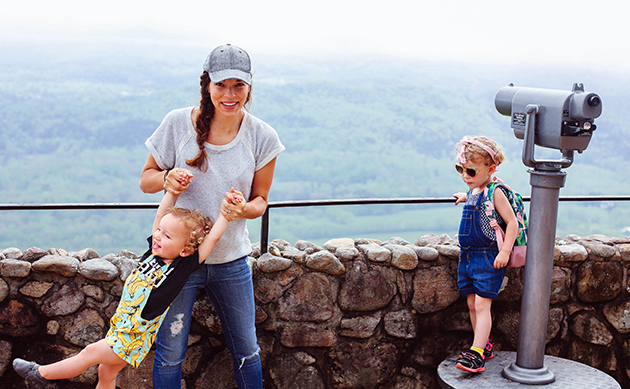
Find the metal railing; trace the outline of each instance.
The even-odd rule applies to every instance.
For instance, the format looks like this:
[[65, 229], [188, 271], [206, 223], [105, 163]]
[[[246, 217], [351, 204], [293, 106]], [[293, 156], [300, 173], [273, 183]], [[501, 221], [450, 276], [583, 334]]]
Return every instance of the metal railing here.
[[[263, 253], [267, 252], [269, 232], [269, 213], [272, 208], [304, 207], [325, 206], [393, 204], [433, 204], [454, 203], [453, 197], [428, 197], [424, 198], [390, 198], [356, 199], [320, 200], [294, 201], [271, 201], [261, 219], [261, 249]], [[106, 209], [157, 209], [159, 203], [43, 203], [24, 203], [22, 204], [0, 204], [0, 211], [13, 210], [83, 210]], [[630, 201], [630, 196], [560, 196], [559, 201], [591, 202], [614, 201]], [[530, 196], [523, 196], [523, 201], [530, 201]]]

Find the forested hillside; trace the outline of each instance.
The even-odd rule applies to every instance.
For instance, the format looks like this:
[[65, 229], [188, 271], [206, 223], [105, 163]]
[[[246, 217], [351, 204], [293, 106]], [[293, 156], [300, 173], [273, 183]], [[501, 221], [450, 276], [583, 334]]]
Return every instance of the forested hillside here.
[[[461, 63], [432, 63], [420, 60], [388, 57], [281, 57], [251, 52], [254, 64], [253, 113], [275, 127], [287, 149], [279, 158], [271, 200], [413, 197], [446, 197], [465, 188], [453, 168], [455, 143], [466, 134], [485, 134], [498, 140], [505, 148], [509, 159], [498, 175], [524, 194], [529, 194], [529, 174], [520, 161], [522, 142], [513, 136], [508, 119], [494, 109], [495, 91], [508, 84], [569, 90], [575, 81], [602, 96], [604, 111], [589, 147], [568, 170], [567, 182], [560, 195], [629, 194], [624, 168], [630, 141], [630, 131], [625, 123], [630, 95], [628, 74], [603, 74], [589, 68], [522, 65], [505, 66]], [[175, 46], [165, 43], [94, 46], [75, 42], [68, 44], [32, 46], [2, 43], [0, 61], [0, 203], [113, 202], [159, 202], [159, 195], [144, 195], [138, 188], [139, 174], [148, 153], [143, 143], [170, 109], [197, 104], [200, 68], [209, 48]], [[412, 241], [426, 232], [456, 234], [461, 209], [450, 206], [355, 206], [273, 210], [270, 238], [319, 242], [338, 237], [369, 237], [381, 239], [399, 236]], [[103, 254], [127, 249], [140, 252], [151, 225], [154, 211], [0, 211], [0, 247], [56, 247], [74, 250], [91, 247]], [[602, 233], [621, 237], [623, 228], [630, 224], [630, 203], [586, 204], [561, 203], [558, 235]], [[258, 241], [259, 221], [249, 223], [253, 241]], [[556, 157], [555, 151], [539, 150]]]

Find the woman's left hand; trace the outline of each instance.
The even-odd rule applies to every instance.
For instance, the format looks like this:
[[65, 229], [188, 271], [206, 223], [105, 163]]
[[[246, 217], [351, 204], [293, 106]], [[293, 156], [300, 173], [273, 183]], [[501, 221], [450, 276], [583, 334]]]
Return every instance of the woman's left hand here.
[[231, 188], [231, 191], [226, 193], [226, 197], [222, 200], [221, 209], [221, 213], [228, 221], [233, 221], [240, 217], [243, 213], [245, 209], [247, 202], [245, 201], [241, 192], [237, 191], [233, 188]]

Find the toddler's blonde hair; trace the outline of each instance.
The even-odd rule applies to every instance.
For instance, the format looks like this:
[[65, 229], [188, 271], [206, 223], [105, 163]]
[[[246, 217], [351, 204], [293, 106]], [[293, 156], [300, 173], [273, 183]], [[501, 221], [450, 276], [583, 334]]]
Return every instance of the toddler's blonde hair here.
[[[482, 162], [487, 166], [494, 164], [498, 166], [505, 161], [505, 156], [500, 146], [493, 140], [484, 136], [474, 136], [472, 137], [466, 136], [457, 144], [456, 148], [458, 152], [458, 157], [463, 156], [465, 161]], [[495, 154], [493, 156], [479, 144], [480, 144], [490, 149]], [[461, 161], [459, 162], [466, 163]]]
[[210, 218], [206, 217], [197, 211], [179, 207], [172, 207], [167, 210], [165, 214], [171, 214], [179, 218], [190, 231], [185, 247], [185, 249], [196, 250], [210, 231], [212, 227], [212, 223]]

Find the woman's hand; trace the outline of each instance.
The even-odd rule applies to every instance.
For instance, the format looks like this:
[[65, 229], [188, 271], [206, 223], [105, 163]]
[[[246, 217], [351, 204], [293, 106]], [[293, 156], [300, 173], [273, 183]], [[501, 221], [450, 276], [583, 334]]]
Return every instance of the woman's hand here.
[[[230, 221], [240, 218], [249, 219], [254, 219], [263, 215], [267, 208], [268, 204], [268, 195], [273, 179], [276, 160], [275, 158], [255, 173], [251, 188], [250, 198], [244, 199], [242, 193], [232, 188], [230, 192], [226, 193], [226, 198], [222, 200], [221, 209], [221, 214]], [[237, 195], [243, 198], [241, 202], [232, 204], [232, 197]]]
[[187, 188], [190, 183], [193, 176], [192, 172], [189, 170], [181, 168], [176, 168], [171, 170], [165, 171], [164, 176], [164, 182], [163, 186], [165, 190], [176, 195], [182, 194]]
[[226, 192], [226, 197], [222, 200], [221, 209], [221, 213], [228, 221], [233, 221], [240, 217], [243, 213], [245, 209], [247, 203], [244, 198], [241, 192], [237, 191], [232, 187], [230, 192]]
[[181, 168], [177, 168], [170, 170], [163, 170], [150, 153], [144, 167], [143, 167], [139, 184], [141, 190], [146, 193], [156, 193], [165, 190], [175, 195], [179, 195], [185, 191], [193, 176], [192, 171]]

